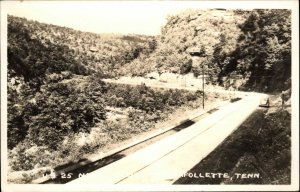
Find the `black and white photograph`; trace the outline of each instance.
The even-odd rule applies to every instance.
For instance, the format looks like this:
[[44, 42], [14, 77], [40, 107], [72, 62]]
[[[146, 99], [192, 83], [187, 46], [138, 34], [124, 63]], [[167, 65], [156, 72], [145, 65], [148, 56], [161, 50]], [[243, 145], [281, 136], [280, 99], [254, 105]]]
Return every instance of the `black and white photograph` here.
[[299, 2], [295, 0], [279, 1], [245, 1], [239, 0], [225, 1], [43, 1], [1, 1], [1, 192], [28, 191], [214, 191], [299, 191]]

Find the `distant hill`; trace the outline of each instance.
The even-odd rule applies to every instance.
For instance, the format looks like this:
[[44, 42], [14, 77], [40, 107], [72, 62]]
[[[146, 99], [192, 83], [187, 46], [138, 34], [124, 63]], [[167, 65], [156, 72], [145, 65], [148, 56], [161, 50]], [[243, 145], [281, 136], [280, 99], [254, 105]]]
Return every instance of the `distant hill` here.
[[[242, 23], [244, 19], [240, 15], [235, 15], [233, 11], [205, 10], [188, 10], [176, 15], [169, 17], [166, 25], [162, 27], [162, 34], [157, 39], [157, 49], [151, 55], [151, 56], [140, 63], [134, 62], [132, 65], [138, 64], [143, 65], [143, 69], [142, 73], [147, 73], [155, 68], [160, 72], [168, 71], [169, 72], [180, 73], [181, 66], [186, 64], [189, 60], [191, 58], [189, 52], [193, 49], [201, 52], [201, 58], [199, 63], [193, 65], [193, 69], [195, 70], [201, 62], [205, 61], [209, 57], [213, 55], [214, 47], [220, 44], [221, 38], [226, 37], [226, 44], [224, 41], [223, 51], [227, 53], [235, 49], [236, 40], [240, 33], [240, 29], [238, 28], [238, 24]], [[133, 74], [137, 73], [141, 70], [136, 69]]]
[[153, 51], [152, 41], [154, 37], [141, 35], [128, 35], [106, 34], [97, 34], [75, 30], [69, 28], [56, 26], [51, 24], [46, 24], [13, 16], [8, 16], [8, 65], [9, 73], [13, 75], [22, 76], [27, 80], [35, 79], [42, 76], [46, 73], [59, 72], [67, 70], [75, 74], [80, 74], [85, 75], [97, 72], [104, 76], [112, 77], [116, 75], [117, 69], [135, 59], [141, 55], [147, 55]]

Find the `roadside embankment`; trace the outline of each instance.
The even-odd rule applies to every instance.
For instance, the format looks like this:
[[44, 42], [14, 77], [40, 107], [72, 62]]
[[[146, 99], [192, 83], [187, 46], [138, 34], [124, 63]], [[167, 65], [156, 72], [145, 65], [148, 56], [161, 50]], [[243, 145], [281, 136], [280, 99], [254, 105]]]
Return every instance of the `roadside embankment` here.
[[[177, 180], [174, 184], [262, 184], [291, 184], [291, 107], [288, 99], [282, 109], [280, 95], [274, 95], [270, 97], [270, 108], [259, 108], [231, 135], [209, 155], [190, 170], [189, 173]], [[219, 177], [212, 178], [211, 174], [210, 177], [198, 177], [207, 173], [227, 173], [229, 178]], [[259, 174], [258, 178], [253, 174]]]

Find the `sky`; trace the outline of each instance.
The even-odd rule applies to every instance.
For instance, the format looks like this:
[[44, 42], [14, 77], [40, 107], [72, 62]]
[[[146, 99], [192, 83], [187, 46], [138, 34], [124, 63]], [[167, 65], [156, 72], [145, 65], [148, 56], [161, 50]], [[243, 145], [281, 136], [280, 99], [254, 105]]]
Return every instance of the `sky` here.
[[134, 34], [159, 35], [162, 27], [166, 22], [167, 15], [172, 15], [190, 8], [246, 8], [258, 6], [258, 4], [263, 7], [265, 6], [270, 7], [274, 6], [280, 7], [284, 6], [286, 2], [271, 3], [265, 0], [265, 5], [260, 1], [244, 1], [239, 0], [227, 1], [206, 1], [204, 0], [192, 1], [139, 1], [61, 1], [25, 1], [4, 1], [5, 5], [5, 10], [8, 14], [23, 17], [41, 22], [64, 26], [83, 31], [98, 33], [111, 33]]

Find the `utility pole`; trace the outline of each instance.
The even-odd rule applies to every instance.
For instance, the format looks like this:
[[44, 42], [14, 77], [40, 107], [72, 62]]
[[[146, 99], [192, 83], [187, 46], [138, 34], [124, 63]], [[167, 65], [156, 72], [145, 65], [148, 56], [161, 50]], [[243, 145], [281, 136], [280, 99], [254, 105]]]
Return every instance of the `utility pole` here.
[[234, 99], [235, 97], [236, 87], [236, 83], [237, 75], [235, 71], [233, 74], [233, 82], [232, 80], [234, 94]]
[[235, 90], [236, 92], [235, 84], [233, 88], [234, 88], [234, 99], [235, 97]]
[[204, 70], [204, 66], [202, 66], [202, 83], [203, 97], [203, 110], [205, 106], [204, 101], [205, 103], [205, 98], [204, 85], [204, 73], [205, 75]]
[[[229, 80], [230, 90], [232, 87], [233, 90], [233, 98], [235, 98], [235, 74], [229, 74]], [[230, 96], [231, 94], [232, 96], [232, 90], [229, 92], [231, 92]]]

